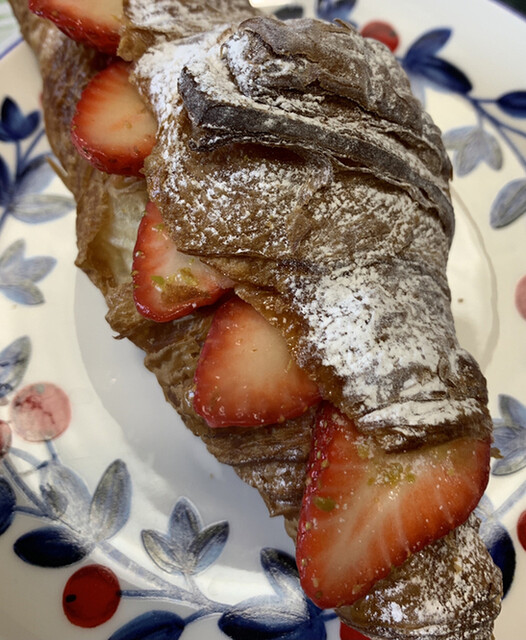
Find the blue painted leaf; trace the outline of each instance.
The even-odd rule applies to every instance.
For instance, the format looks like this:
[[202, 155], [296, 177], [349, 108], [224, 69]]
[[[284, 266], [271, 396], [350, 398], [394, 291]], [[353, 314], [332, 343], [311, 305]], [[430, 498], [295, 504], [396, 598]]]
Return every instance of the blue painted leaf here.
[[49, 185], [56, 175], [48, 160], [50, 153], [40, 154], [34, 157], [25, 165], [23, 169], [17, 177], [15, 187], [15, 198], [32, 193], [38, 193], [42, 191]]
[[277, 598], [254, 598], [238, 605], [222, 615], [217, 624], [221, 631], [234, 640], [253, 640], [257, 638], [263, 640], [325, 640], [327, 636], [324, 622], [320, 614], [310, 615], [314, 611], [306, 605], [301, 609], [287, 607], [287, 603]]
[[508, 475], [517, 472], [526, 467], [526, 430], [509, 427], [499, 427], [494, 430], [494, 445], [499, 451], [502, 457], [494, 462], [492, 469], [492, 474], [498, 476]]
[[32, 282], [37, 282], [46, 277], [56, 264], [56, 260], [54, 258], [46, 256], [38, 256], [35, 257], [24, 259], [19, 262], [10, 270], [12, 274], [17, 276], [21, 280], [28, 280]]
[[22, 261], [25, 250], [25, 240], [19, 239], [8, 246], [8, 247], [0, 257], [0, 272], [6, 271]]
[[499, 397], [499, 410], [502, 417], [506, 422], [508, 424], [519, 426], [526, 429], [526, 406], [513, 397], [502, 393]]
[[211, 565], [218, 557], [221, 553], [226, 543], [229, 533], [229, 526], [227, 521], [216, 523], [204, 528], [195, 538], [190, 546], [189, 553], [193, 561], [192, 573], [198, 573], [203, 571]]
[[16, 496], [9, 482], [4, 478], [0, 478], [0, 536], [8, 529], [12, 522], [14, 517], [16, 504]]
[[501, 189], [492, 205], [490, 213], [490, 226], [495, 229], [505, 227], [517, 219], [526, 212], [526, 179], [522, 178], [511, 181]]
[[502, 457], [495, 462], [492, 468], [492, 473], [499, 476], [514, 473], [526, 467], [526, 407], [513, 397], [504, 394], [499, 396], [499, 407], [501, 418], [494, 420], [494, 433], [495, 445], [499, 450]]
[[187, 498], [183, 497], [176, 502], [169, 519], [167, 536], [151, 529], [142, 532], [143, 545], [153, 561], [162, 569], [170, 573], [181, 573], [187, 575], [201, 572], [211, 565], [221, 553], [228, 537], [229, 529], [228, 523], [224, 522], [216, 523], [204, 528], [201, 517], [195, 506]]
[[169, 611], [153, 610], [139, 616], [132, 620], [112, 634], [109, 640], [178, 640], [184, 631], [185, 625], [185, 621], [178, 615]]
[[4, 294], [7, 297], [16, 303], [26, 305], [37, 305], [42, 304], [45, 300], [43, 293], [33, 282], [27, 280], [14, 283], [3, 283], [0, 279], [0, 289]]
[[62, 567], [70, 565], [81, 560], [91, 552], [94, 546], [81, 539], [65, 527], [59, 526], [47, 526], [30, 532], [18, 538], [14, 545], [14, 551], [21, 559], [30, 564], [42, 567]]
[[433, 56], [443, 48], [451, 36], [452, 30], [447, 28], [443, 28], [426, 32], [411, 45], [407, 51], [404, 59], [404, 63], [410, 64], [414, 61]]
[[25, 139], [35, 132], [40, 122], [40, 115], [38, 111], [34, 111], [25, 116], [20, 109], [16, 102], [7, 96], [3, 102], [1, 110], [0, 131], [0, 141], [9, 142], [13, 142]]
[[11, 244], [0, 258], [0, 288], [7, 297], [22, 304], [41, 304], [44, 299], [42, 292], [34, 283], [42, 279], [54, 268], [56, 261], [53, 257], [41, 256], [28, 259], [24, 258], [25, 242], [22, 238]]
[[176, 543], [182, 549], [188, 549], [196, 536], [203, 527], [203, 523], [200, 515], [197, 509], [190, 500], [185, 497], [181, 497], [177, 501], [171, 513], [168, 525], [168, 533], [171, 540]]
[[509, 115], [515, 117], [526, 117], [526, 91], [514, 91], [501, 96], [496, 100], [496, 104], [500, 107], [500, 109]]
[[153, 530], [144, 530], [141, 535], [144, 548], [154, 563], [164, 571], [171, 573], [185, 573], [187, 562], [186, 556], [178, 547], [174, 545], [172, 540], [167, 539], [163, 534]]
[[64, 216], [73, 210], [74, 204], [71, 198], [64, 196], [49, 194], [29, 194], [17, 198], [10, 208], [11, 214], [17, 219], [26, 223], [37, 224], [51, 221]]
[[500, 569], [502, 573], [503, 583], [503, 596], [506, 596], [510, 588], [514, 578], [516, 566], [516, 554], [511, 537], [504, 527], [501, 527], [488, 544], [488, 549], [494, 562]]
[[504, 596], [507, 594], [514, 578], [516, 565], [516, 554], [511, 537], [505, 528], [493, 515], [493, 506], [488, 498], [484, 496], [476, 512], [481, 521], [479, 533], [495, 563], [501, 570], [503, 578], [503, 590]]
[[115, 460], [108, 468], [103, 475], [94, 493], [90, 509], [89, 520], [91, 530], [96, 540], [100, 541], [105, 540], [113, 536], [122, 528], [129, 518], [131, 503], [131, 479], [125, 463], [120, 460]]
[[26, 372], [31, 353], [31, 340], [26, 336], [22, 336], [14, 341], [0, 352], [0, 398], [2, 398], [17, 388]]
[[408, 61], [404, 59], [403, 65], [408, 73], [422, 76], [435, 85], [452, 92], [464, 95], [470, 92], [472, 88], [472, 84], [464, 72], [450, 62], [434, 56], [424, 56]]
[[40, 469], [40, 490], [43, 501], [47, 508], [50, 516], [56, 518], [60, 517], [74, 529], [78, 531], [85, 531], [88, 525], [91, 496], [85, 483], [76, 472], [61, 464], [52, 461]]
[[294, 558], [288, 554], [279, 550], [271, 548], [266, 548], [261, 550], [260, 557], [261, 564], [270, 583], [277, 594], [285, 598], [292, 599], [295, 597], [305, 598], [300, 587], [298, 572]]
[[332, 21], [336, 19], [346, 19], [350, 14], [354, 8], [357, 0], [317, 0], [316, 14], [320, 18], [327, 21]]
[[455, 171], [458, 176], [463, 176], [468, 174], [476, 168], [480, 162], [485, 161], [492, 169], [499, 170], [502, 166], [502, 152], [499, 144], [496, 138], [491, 134], [478, 126], [469, 126], [454, 129], [447, 132], [443, 135], [443, 141], [447, 149], [453, 150], [453, 156], [452, 160]]
[[13, 189], [11, 179], [9, 168], [7, 164], [4, 159], [0, 155], [0, 205], [6, 207], [9, 203], [12, 197], [12, 193]]

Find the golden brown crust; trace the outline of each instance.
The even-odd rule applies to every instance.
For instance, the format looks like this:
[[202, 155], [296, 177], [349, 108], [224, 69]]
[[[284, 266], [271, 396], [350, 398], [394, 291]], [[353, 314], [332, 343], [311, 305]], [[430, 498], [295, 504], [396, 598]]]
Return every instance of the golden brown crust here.
[[[492, 626], [487, 622], [499, 614], [502, 585], [500, 572], [496, 571], [491, 558], [477, 532], [479, 525], [473, 516], [469, 521], [449, 534], [439, 542], [412, 557], [403, 565], [393, 571], [386, 584], [382, 581], [375, 586], [370, 594], [352, 606], [340, 609], [339, 613], [346, 622], [374, 640], [396, 640], [400, 638], [424, 640], [493, 640]], [[419, 598], [415, 602], [414, 595], [415, 591], [419, 593]]]
[[[31, 45], [40, 57], [44, 82], [44, 107], [50, 141], [64, 168], [64, 180], [77, 199], [78, 262], [105, 296], [108, 306], [108, 321], [119, 336], [130, 339], [145, 352], [145, 365], [156, 375], [169, 402], [178, 410], [186, 424], [219, 460], [234, 467], [241, 478], [259, 490], [272, 515], [284, 514], [288, 533], [294, 537], [310, 443], [312, 412], [279, 427], [271, 426], [249, 431], [241, 429], [211, 430], [193, 411], [191, 400], [193, 377], [200, 350], [211, 320], [212, 307], [170, 324], [157, 324], [144, 319], [136, 312], [131, 293], [130, 263], [135, 231], [147, 195], [144, 180], [118, 178], [95, 171], [76, 155], [69, 140], [69, 122], [73, 102], [84, 83], [105, 60], [71, 42], [23, 10], [24, 0], [12, 0]], [[470, 522], [420, 553], [379, 583], [366, 598], [340, 612], [341, 617], [373, 638], [404, 640], [420, 638], [451, 640], [490, 640], [492, 624], [500, 605], [500, 577], [475, 530], [475, 524]], [[254, 255], [231, 255], [215, 249], [204, 251], [209, 262], [240, 281], [237, 291], [281, 326], [280, 318], [286, 318], [291, 333], [284, 332], [296, 354], [300, 353], [294, 328], [306, 323], [298, 312], [292, 322], [290, 305], [274, 266], [275, 257], [256, 250]], [[249, 149], [251, 161], [274, 167], [295, 165], [303, 174], [300, 202], [315, 209], [326, 199], [326, 192], [318, 193], [334, 181], [335, 169], [291, 148], [276, 151], [235, 142], [206, 153], [210, 164], [216, 159], [229, 168]], [[426, 248], [438, 266], [447, 258], [448, 232], [440, 217], [427, 215], [417, 208], [422, 219], [411, 232], [402, 227], [393, 232], [391, 227], [365, 215], [360, 224], [348, 232], [346, 246], [356, 252], [371, 243], [372, 233], [396, 255], [416, 249], [426, 225], [435, 232], [442, 227], [440, 241]], [[294, 257], [278, 263], [285, 273], [304, 278], [322, 273], [328, 262], [312, 263], [312, 247], [305, 241], [321, 233], [311, 214], [289, 218]], [[188, 250], [203, 254], [203, 245], [176, 227], [177, 212], [168, 217], [174, 232]], [[468, 373], [466, 379], [475, 390], [475, 396], [483, 403], [485, 390], [480, 376], [472, 374], [473, 362], [467, 362]], [[371, 181], [371, 173], [347, 170], [338, 177], [350, 190], [354, 180]], [[198, 152], [186, 147], [185, 154], [186, 170], [197, 171]], [[400, 186], [390, 183], [381, 187], [396, 200], [407, 198]], [[328, 398], [340, 401], [331, 379], [319, 378]], [[156, 187], [153, 172], [155, 157], [150, 161], [150, 182], [161, 201], [161, 184]], [[440, 616], [429, 608], [438, 599], [445, 608]], [[196, 133], [182, 117], [187, 129], [181, 140]], [[444, 301], [447, 305], [447, 286], [439, 275]], [[439, 589], [437, 581], [430, 583], [430, 576], [444, 576]], [[460, 431], [470, 429], [460, 420]], [[268, 251], [275, 250], [275, 243], [268, 243]]]
[[169, 43], [150, 50], [138, 63], [134, 73], [139, 87], [152, 104], [159, 123], [157, 145], [144, 166], [148, 187], [179, 250], [194, 254], [237, 282], [236, 292], [281, 330], [299, 364], [317, 381], [323, 395], [355, 421], [359, 430], [372, 434], [386, 450], [408, 448], [470, 434], [485, 438], [491, 430], [484, 379], [474, 359], [457, 345], [445, 268], [453, 226], [452, 207], [447, 193], [451, 168], [436, 128], [411, 94], [408, 80], [386, 49], [363, 39], [350, 26], [303, 19], [286, 23], [259, 17], [243, 22], [236, 31], [223, 30], [208, 40], [195, 43]]
[[259, 13], [244, 0], [158, 0], [153, 4], [148, 0], [124, 0], [123, 4], [125, 25], [118, 52], [120, 56], [127, 60], [137, 60], [151, 46], [171, 40], [191, 37], [218, 25], [241, 21]]

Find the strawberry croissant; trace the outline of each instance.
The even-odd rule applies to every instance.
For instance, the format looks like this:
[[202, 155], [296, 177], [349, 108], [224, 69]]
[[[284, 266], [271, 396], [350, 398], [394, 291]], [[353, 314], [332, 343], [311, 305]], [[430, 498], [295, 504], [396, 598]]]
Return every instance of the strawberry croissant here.
[[[120, 53], [134, 63], [132, 78], [157, 122], [156, 145], [137, 176], [125, 178], [93, 169], [65, 136], [86, 80], [102, 66], [100, 58], [53, 34], [41, 59], [48, 133], [78, 204], [79, 264], [106, 296], [112, 328], [145, 350], [146, 361], [188, 427], [201, 437], [213, 454], [259, 490], [272, 515], [284, 514], [288, 532], [297, 537], [297, 562], [304, 590], [320, 607], [335, 607], [346, 622], [375, 639], [489, 640], [500, 603], [501, 579], [477, 532], [473, 512], [488, 480], [491, 433], [484, 380], [473, 358], [457, 345], [445, 271], [454, 224], [448, 189], [450, 166], [437, 129], [410, 93], [408, 80], [386, 47], [360, 37], [351, 26], [308, 20], [283, 22], [257, 16], [236, 25], [222, 25], [216, 10], [206, 30], [207, 7], [185, 13], [185, 3], [127, 0]], [[223, 1], [225, 22], [232, 17]]]
[[[410, 93], [408, 81], [388, 51], [377, 42], [364, 40], [350, 26], [303, 20], [286, 23], [256, 17], [223, 34], [202, 53], [193, 53], [178, 72], [178, 83], [166, 81], [164, 60], [176, 58], [177, 43], [148, 51], [135, 67], [138, 84], [156, 110], [159, 123], [157, 145], [144, 167], [151, 198], [155, 200], [178, 248], [193, 254], [234, 281], [236, 293], [280, 331], [299, 366], [315, 381], [325, 402], [317, 414], [297, 539], [297, 560], [304, 589], [317, 605], [328, 607], [348, 606], [341, 613], [369, 634], [373, 631], [349, 605], [361, 599], [397, 565], [465, 522], [480, 499], [488, 480], [491, 422], [486, 407], [486, 384], [474, 359], [457, 345], [445, 272], [454, 221], [448, 190], [450, 165], [435, 126]], [[480, 542], [477, 547], [488, 582], [496, 581], [489, 595], [488, 620], [473, 624], [478, 637], [490, 637], [490, 621], [498, 607], [498, 578]], [[404, 637], [405, 618], [397, 630], [384, 637]]]

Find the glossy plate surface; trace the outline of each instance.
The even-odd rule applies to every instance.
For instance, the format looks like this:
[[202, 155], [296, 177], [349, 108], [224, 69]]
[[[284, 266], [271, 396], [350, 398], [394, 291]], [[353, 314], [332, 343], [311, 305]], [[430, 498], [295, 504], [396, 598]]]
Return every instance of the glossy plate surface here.
[[[141, 362], [141, 355], [131, 344], [114, 339], [104, 319], [105, 307], [100, 295], [75, 267], [74, 211], [72, 199], [50, 171], [39, 109], [40, 79], [30, 51], [13, 36], [15, 29], [4, 2], [0, 2], [0, 102], [0, 449], [8, 452], [0, 462], [0, 640], [86, 640], [265, 638], [316, 640], [340, 638], [340, 629], [330, 612], [324, 614], [303, 599], [291, 560], [293, 548], [279, 519], [271, 520], [256, 492], [244, 485], [229, 468], [219, 465], [184, 427]], [[389, 44], [410, 75], [414, 89], [441, 128], [455, 168], [453, 194], [458, 223], [449, 268], [454, 313], [461, 343], [477, 357], [487, 378], [496, 440], [502, 457], [493, 463], [490, 485], [479, 509], [485, 539], [505, 575], [506, 595], [496, 629], [496, 640], [516, 640], [526, 623], [526, 347], [526, 22], [493, 2], [478, 0], [423, 2], [419, 0], [353, 0], [270, 6], [284, 17], [302, 14], [346, 19]]]

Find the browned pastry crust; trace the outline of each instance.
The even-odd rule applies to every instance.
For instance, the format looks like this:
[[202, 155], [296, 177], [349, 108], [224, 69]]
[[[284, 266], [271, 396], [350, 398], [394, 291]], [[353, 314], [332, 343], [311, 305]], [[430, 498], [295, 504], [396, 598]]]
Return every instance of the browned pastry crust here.
[[[484, 436], [489, 431], [484, 381], [472, 359], [458, 348], [450, 325], [449, 294], [443, 274], [453, 225], [447, 190], [449, 168], [436, 130], [402, 85], [396, 110], [389, 96], [373, 91], [362, 69], [360, 92], [344, 83], [339, 68], [327, 68], [319, 33], [309, 42], [307, 22], [300, 26], [301, 39], [271, 22], [251, 20], [243, 25], [243, 55], [267, 68], [288, 51], [301, 61], [304, 47], [315, 47], [301, 73], [278, 73], [267, 87], [254, 89], [253, 66], [237, 83], [262, 94], [272, 107], [283, 88], [298, 82], [293, 91], [312, 91], [311, 114], [328, 126], [332, 118], [341, 119], [345, 111], [341, 97], [358, 101], [355, 114], [358, 124], [343, 120], [350, 133], [367, 118], [379, 133], [370, 139], [329, 143], [318, 129], [311, 149], [298, 150], [298, 139], [305, 131], [292, 128], [285, 144], [275, 146], [278, 133], [270, 119], [265, 125], [263, 146], [253, 139], [262, 134], [261, 117], [254, 130], [217, 126], [217, 113], [232, 107], [230, 89], [213, 105], [202, 95], [203, 78], [198, 67], [187, 65], [182, 87], [189, 104], [186, 108], [176, 94], [177, 107], [165, 129], [161, 123], [158, 147], [147, 165], [149, 187], [182, 249], [200, 255], [239, 283], [236, 291], [281, 328], [286, 321], [285, 335], [295, 356], [319, 381], [326, 397], [362, 420], [361, 429], [373, 428], [386, 448], [405, 447], [469, 432]], [[191, 400], [195, 367], [214, 309], [203, 309], [179, 321], [160, 325], [140, 317], [131, 296], [130, 264], [137, 224], [148, 196], [144, 180], [105, 175], [92, 168], [74, 152], [69, 136], [69, 124], [80, 90], [106, 59], [68, 40], [49, 25], [27, 13], [23, 0], [11, 0], [27, 39], [39, 57], [44, 85], [43, 100], [48, 138], [63, 168], [63, 179], [77, 199], [78, 264], [103, 293], [108, 304], [108, 322], [120, 337], [128, 338], [145, 351], [145, 364], [157, 377], [169, 402], [178, 410], [185, 423], [220, 461], [232, 465], [241, 478], [259, 490], [272, 515], [284, 514], [288, 532], [294, 536], [310, 442], [313, 412], [281, 425], [250, 429], [211, 429], [194, 413]], [[444, 324], [436, 332], [458, 356], [455, 368], [447, 357], [437, 374], [441, 385], [426, 395], [412, 398], [412, 402], [453, 402], [467, 394], [473, 400], [472, 411], [457, 411], [455, 420], [411, 429], [405, 422], [393, 431], [381, 417], [368, 424], [364, 400], [341, 393], [342, 381], [310, 346], [308, 319], [295, 304], [294, 278], [313, 283], [351, 265], [358, 275], [365, 269], [382, 277], [384, 293], [397, 298], [396, 284], [408, 279], [421, 285], [421, 299], [410, 302]], [[340, 609], [341, 618], [373, 638], [396, 640], [423, 638], [431, 640], [489, 640], [500, 605], [501, 579], [476, 531], [474, 519], [412, 557], [353, 606]], [[418, 160], [387, 167], [371, 153], [372, 164], [364, 166], [363, 157], [349, 155], [349, 148], [370, 150], [378, 136], [395, 134], [399, 148], [418, 149]], [[228, 187], [223, 209], [215, 197], [215, 233], [197, 206], [184, 207], [184, 197], [174, 198], [170, 185], [185, 176], [191, 176], [186, 197], [210, 210], [202, 185], [213, 177]], [[124, 36], [127, 57], [135, 58], [148, 44], [197, 33], [201, 19], [179, 34], [173, 30], [178, 12], [160, 36], [137, 22]], [[159, 113], [160, 105], [147, 76], [148, 53], [137, 69], [137, 83]], [[221, 228], [221, 220], [236, 223], [228, 214], [240, 203], [249, 211], [241, 235]], [[388, 408], [391, 396], [411, 379], [392, 379], [377, 410]], [[393, 205], [388, 219], [372, 205], [371, 191]], [[248, 165], [268, 179], [262, 192], [261, 181], [242, 182]], [[272, 185], [279, 185], [280, 216], [272, 214]], [[231, 33], [222, 27], [208, 37], [207, 46]], [[320, 90], [330, 95], [327, 113], [320, 114]], [[178, 159], [166, 176], [163, 151]], [[334, 38], [346, 37], [348, 26], [332, 26]], [[396, 70], [388, 58], [380, 84]], [[337, 223], [342, 206], [348, 208], [345, 227]], [[379, 123], [368, 112], [372, 106], [380, 111]], [[236, 70], [233, 47], [228, 76]], [[131, 0], [127, 4], [128, 25], [132, 22]], [[425, 376], [425, 372], [412, 368], [409, 375]], [[417, 265], [424, 252], [427, 268]], [[405, 222], [408, 212], [414, 217], [409, 227]], [[325, 220], [315, 216], [322, 206]], [[143, 0], [134, 6], [152, 6]]]
[[154, 48], [141, 58], [136, 69], [137, 83], [159, 118], [158, 142], [145, 167], [148, 189], [179, 248], [208, 262], [239, 283], [235, 291], [283, 332], [297, 361], [317, 382], [324, 396], [355, 420], [360, 431], [372, 433], [386, 450], [418, 446], [468, 434], [487, 437], [491, 429], [485, 381], [472, 357], [458, 346], [451, 311], [446, 265], [453, 228], [453, 214], [448, 191], [450, 166], [437, 129], [411, 94], [407, 78], [384, 46], [362, 38], [348, 25], [302, 20], [287, 24], [261, 17], [243, 22], [234, 34], [220, 31], [213, 40], [195, 45], [206, 52], [171, 70], [167, 62], [182, 54], [178, 42]]
[[[488, 581], [487, 576], [495, 575], [494, 565], [476, 531], [476, 524], [473, 517], [470, 521], [452, 532], [433, 546], [410, 558], [403, 566], [396, 569], [386, 582], [382, 581], [375, 586], [370, 594], [350, 607], [340, 609], [341, 618], [374, 640], [424, 639], [429, 640], [479, 640], [493, 637], [487, 616], [498, 616], [502, 582], [497, 578]], [[415, 599], [414, 593], [419, 592], [419, 597]]]
[[127, 60], [136, 60], [151, 46], [167, 41], [191, 37], [208, 30], [217, 25], [223, 25], [227, 22], [238, 23], [247, 18], [254, 16], [257, 12], [244, 0], [186, 0], [182, 2], [171, 0], [157, 0], [153, 3], [149, 0], [124, 0], [125, 29], [119, 47], [119, 55]]

